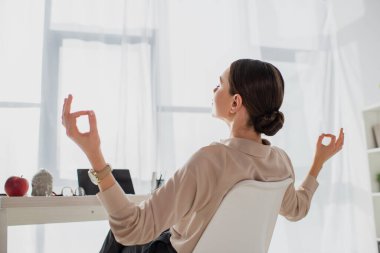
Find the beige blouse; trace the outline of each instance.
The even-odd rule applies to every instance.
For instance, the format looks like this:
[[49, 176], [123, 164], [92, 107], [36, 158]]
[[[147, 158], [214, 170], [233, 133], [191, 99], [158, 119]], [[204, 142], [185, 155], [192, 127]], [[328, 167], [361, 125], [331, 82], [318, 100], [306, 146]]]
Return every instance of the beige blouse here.
[[[262, 144], [250, 140], [238, 138], [232, 138], [213, 143], [197, 151], [182, 168], [177, 171], [163, 186], [154, 192], [150, 198], [138, 205], [130, 202], [119, 185], [115, 185], [103, 192], [96, 194], [109, 215], [109, 223], [117, 241], [125, 245], [134, 245], [147, 243], [158, 237], [160, 233], [169, 228], [172, 234], [171, 241], [174, 248], [180, 253], [192, 252], [207, 225], [227, 192], [240, 180], [253, 179], [260, 181], [279, 181], [288, 178], [295, 178], [294, 172], [290, 159], [282, 149], [271, 145], [269, 141], [263, 139]], [[306, 216], [310, 207], [312, 197], [319, 184], [313, 176], [308, 176], [296, 191], [294, 183], [290, 185], [285, 194], [281, 208], [280, 214], [293, 222]]]

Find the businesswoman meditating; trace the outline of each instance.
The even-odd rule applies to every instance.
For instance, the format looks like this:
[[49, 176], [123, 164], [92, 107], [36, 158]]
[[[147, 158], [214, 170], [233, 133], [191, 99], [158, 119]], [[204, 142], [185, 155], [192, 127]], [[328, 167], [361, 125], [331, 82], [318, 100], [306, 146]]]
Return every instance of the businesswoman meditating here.
[[[176, 252], [185, 253], [192, 252], [208, 223], [216, 211], [226, 193], [239, 181], [249, 179], [261, 181], [279, 181], [295, 177], [291, 161], [285, 151], [273, 145], [260, 135], [274, 136], [284, 125], [284, 115], [279, 110], [284, 98], [284, 82], [280, 71], [272, 64], [256, 60], [242, 59], [234, 62], [220, 75], [220, 83], [214, 88], [213, 109], [213, 116], [226, 122], [230, 130], [229, 138], [201, 148], [160, 188], [139, 206], [130, 202], [110, 172], [110, 167], [106, 162], [102, 153], [95, 115], [93, 111], [70, 112], [73, 97], [70, 95], [64, 100], [62, 122], [68, 135], [86, 154], [93, 168], [91, 177], [96, 176], [100, 190], [97, 196], [108, 213], [111, 230], [104, 243], [101, 252]], [[331, 134], [321, 134], [317, 140], [315, 156], [308, 174], [300, 187], [296, 190], [293, 182], [287, 189], [279, 213], [293, 222], [306, 216], [310, 207], [312, 197], [318, 186], [316, 179], [325, 162], [342, 149], [344, 138], [342, 127], [338, 138]], [[81, 115], [88, 115], [90, 128], [89, 132], [79, 133], [75, 120]], [[323, 137], [331, 138], [330, 145], [322, 145]]]

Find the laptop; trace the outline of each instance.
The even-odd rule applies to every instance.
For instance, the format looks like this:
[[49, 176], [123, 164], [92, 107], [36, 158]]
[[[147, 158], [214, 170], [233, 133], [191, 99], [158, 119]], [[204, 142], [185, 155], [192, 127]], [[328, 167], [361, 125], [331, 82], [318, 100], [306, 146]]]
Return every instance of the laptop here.
[[[116, 180], [120, 185], [126, 194], [135, 194], [135, 193], [134, 189], [129, 170], [127, 169], [114, 169], [113, 168], [112, 173]], [[85, 192], [85, 195], [93, 195], [98, 194], [99, 190], [98, 186], [93, 184], [90, 179], [88, 175], [88, 173], [89, 169], [77, 169], [78, 185], [78, 186], [83, 188]]]

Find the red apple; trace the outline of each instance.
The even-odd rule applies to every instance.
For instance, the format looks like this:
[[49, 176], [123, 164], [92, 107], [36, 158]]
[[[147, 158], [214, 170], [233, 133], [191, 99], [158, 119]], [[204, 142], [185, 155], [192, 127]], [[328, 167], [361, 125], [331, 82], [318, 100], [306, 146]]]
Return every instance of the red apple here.
[[7, 179], [4, 189], [8, 196], [24, 196], [27, 192], [29, 188], [29, 184], [27, 179], [20, 177], [16, 176], [12, 176]]

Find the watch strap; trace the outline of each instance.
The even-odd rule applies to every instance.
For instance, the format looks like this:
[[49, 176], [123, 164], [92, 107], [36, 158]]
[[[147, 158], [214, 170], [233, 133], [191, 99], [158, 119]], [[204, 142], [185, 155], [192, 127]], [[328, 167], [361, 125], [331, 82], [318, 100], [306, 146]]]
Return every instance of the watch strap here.
[[111, 173], [112, 169], [110, 165], [108, 164], [106, 164], [106, 165], [102, 170], [98, 171], [96, 171], [93, 169], [90, 170], [91, 174], [95, 176], [97, 180], [98, 184], [99, 183], [107, 176], [108, 176], [109, 173]]

